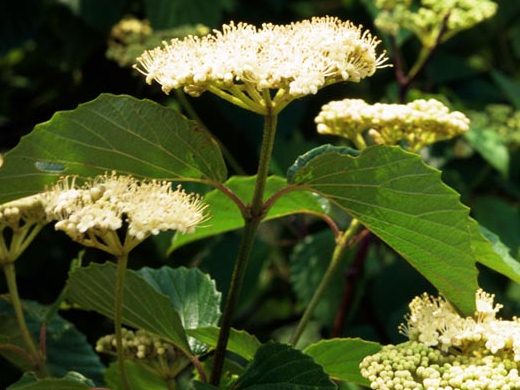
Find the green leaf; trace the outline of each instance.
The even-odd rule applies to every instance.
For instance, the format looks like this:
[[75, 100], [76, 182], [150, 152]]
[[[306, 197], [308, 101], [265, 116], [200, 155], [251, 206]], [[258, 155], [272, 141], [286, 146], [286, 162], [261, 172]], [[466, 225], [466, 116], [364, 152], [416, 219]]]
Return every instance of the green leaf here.
[[[169, 298], [159, 292], [135, 271], [127, 270], [125, 279], [123, 311], [123, 323], [130, 326], [146, 330], [162, 337], [189, 355], [190, 351], [180, 316], [172, 306]], [[109, 318], [113, 318], [114, 288], [116, 281], [116, 267], [113, 263], [93, 264], [86, 267], [77, 269], [70, 274], [67, 284], [68, 291], [67, 296], [71, 301], [80, 305], [83, 309], [95, 311]]]
[[515, 107], [516, 109], [520, 109], [520, 83], [514, 79], [513, 79], [498, 71], [494, 70], [491, 71], [491, 75], [495, 82], [509, 100]]
[[[46, 327], [46, 348], [47, 354], [46, 367], [53, 376], [62, 376], [73, 370], [97, 381], [102, 380], [102, 373], [105, 368], [84, 335], [75, 328], [73, 324], [56, 314], [52, 318]], [[16, 345], [25, 348], [15, 317], [12, 307], [6, 301], [0, 301], [0, 336], [3, 342]], [[27, 325], [35, 340], [39, 340], [40, 329], [50, 308], [31, 301], [23, 300], [23, 307]], [[16, 355], [0, 350], [5, 358], [23, 370], [30, 368]]]
[[[242, 330], [238, 330], [231, 328], [227, 346], [227, 350], [237, 354], [248, 360], [252, 360], [256, 352], [261, 345], [261, 344], [256, 337]], [[205, 344], [213, 348], [217, 345], [220, 328], [214, 326], [208, 327], [187, 330], [187, 334]]]
[[476, 219], [480, 224], [499, 236], [502, 242], [511, 249], [514, 257], [519, 257], [520, 253], [520, 209], [517, 204], [506, 202], [503, 198], [490, 196], [476, 198], [472, 205], [472, 212]]
[[39, 192], [47, 185], [63, 175], [94, 176], [112, 170], [136, 176], [171, 180], [180, 179], [205, 179], [223, 181], [226, 176], [225, 164], [217, 144], [193, 122], [188, 120], [175, 111], [148, 100], [140, 100], [124, 95], [102, 94], [93, 101], [80, 105], [72, 111], [57, 112], [49, 121], [37, 125], [32, 133], [24, 137], [16, 147], [5, 155], [4, 163], [0, 169], [0, 203]]
[[482, 264], [505, 276], [518, 283], [520, 283], [520, 262], [513, 258], [510, 254], [509, 248], [502, 243], [497, 235], [485, 228], [479, 225], [475, 220], [472, 229], [473, 240], [472, 243], [474, 252], [478, 261]]
[[229, 9], [232, 3], [232, 0], [178, 0], [174, 1], [168, 0], [145, 0], [144, 2], [146, 15], [155, 29], [164, 29], [178, 26], [184, 24], [188, 24], [201, 23], [216, 27], [220, 22], [224, 11]]
[[358, 158], [336, 151], [324, 151], [290, 171], [288, 181], [301, 189], [316, 192], [334, 202], [378, 236], [400, 254], [442, 292], [445, 296], [465, 313], [472, 313], [475, 307], [474, 294], [477, 287], [477, 271], [472, 254], [468, 215], [468, 208], [459, 203], [459, 195], [441, 181], [440, 172], [424, 164], [419, 156], [405, 151], [398, 147], [381, 145], [366, 148]]
[[[168, 252], [170, 253], [181, 246], [194, 241], [244, 227], [244, 221], [238, 208], [228, 197], [218, 190], [212, 190], [205, 195], [204, 200], [210, 211], [210, 220], [203, 226], [199, 226], [193, 233], [185, 234], [175, 234]], [[279, 199], [269, 211], [264, 221], [270, 220], [297, 213], [306, 213], [316, 215], [324, 214], [328, 208], [326, 202], [313, 194], [292, 192]], [[249, 203], [252, 197], [256, 176], [243, 177], [233, 176], [224, 184], [230, 189], [245, 203]], [[267, 181], [264, 199], [269, 197], [286, 186], [285, 179], [275, 176], [270, 176]]]
[[50, 378], [40, 379], [31, 373], [27, 373], [17, 382], [6, 389], [8, 390], [87, 390], [91, 389], [95, 386], [94, 383], [80, 374], [75, 372], [70, 372], [62, 378]]
[[63, 4], [67, 5], [73, 14], [83, 19], [88, 25], [101, 32], [106, 33], [122, 17], [122, 11], [125, 4], [125, 0], [112, 0], [108, 2], [104, 0], [58, 0]]
[[[335, 245], [334, 238], [330, 230], [325, 230], [315, 234], [306, 236], [304, 240], [295, 246], [290, 257], [290, 277], [292, 286], [301, 307], [308, 305], [318, 286], [330, 262], [333, 250]], [[324, 294], [313, 315], [314, 319], [324, 326], [328, 326], [333, 322], [341, 302], [344, 289], [345, 281], [343, 271], [348, 265], [349, 261], [342, 261], [340, 268], [336, 273]]]
[[320, 341], [307, 347], [303, 352], [313, 358], [315, 362], [322, 366], [325, 372], [335, 379], [354, 383], [365, 386], [371, 385], [365, 378], [361, 376], [359, 369], [359, 365], [365, 357], [376, 353], [381, 349], [381, 345], [377, 343], [363, 340], [358, 338], [345, 338], [343, 339], [333, 339]]
[[[127, 360], [125, 363], [127, 376], [132, 390], [168, 390], [168, 386], [165, 380], [153, 371], [139, 364]], [[107, 385], [113, 390], [124, 390], [119, 374], [117, 363], [111, 363], [105, 373], [105, 380]]]
[[337, 389], [336, 385], [330, 381], [328, 376], [319, 365], [314, 362], [312, 358], [286, 345], [270, 342], [259, 348], [253, 360], [238, 381], [234, 387], [235, 390], [247, 389], [262, 390], [269, 390], [278, 389], [282, 390], [325, 389]]
[[[165, 266], [159, 269], [141, 268], [138, 272], [147, 282], [159, 292], [167, 296], [174, 309], [179, 313], [182, 324], [185, 329], [192, 329], [209, 326], [216, 325], [221, 315], [220, 310], [221, 295], [216, 289], [215, 282], [206, 274], [195, 268], [171, 268]], [[190, 344], [194, 352], [199, 353], [203, 352], [204, 348], [198, 343], [190, 340]]]
[[465, 134], [465, 137], [473, 148], [493, 167], [501, 173], [505, 177], [507, 177], [509, 172], [510, 157], [508, 148], [502, 136], [494, 130], [490, 129], [484, 129], [472, 126], [470, 131]]

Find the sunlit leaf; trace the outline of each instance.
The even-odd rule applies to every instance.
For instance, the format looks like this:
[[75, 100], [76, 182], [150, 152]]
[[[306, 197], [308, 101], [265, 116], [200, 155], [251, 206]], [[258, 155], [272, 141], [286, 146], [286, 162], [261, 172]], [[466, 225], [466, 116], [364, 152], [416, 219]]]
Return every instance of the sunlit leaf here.
[[[178, 312], [184, 328], [187, 329], [192, 329], [216, 325], [220, 317], [220, 307], [221, 295], [216, 289], [215, 282], [206, 274], [195, 268], [171, 268], [166, 266], [159, 269], [143, 268], [137, 271], [147, 282], [159, 292], [167, 296], [174, 309]], [[193, 341], [189, 341], [193, 351], [197, 353], [203, 352], [204, 348], [198, 343]]]
[[[240, 228], [244, 226], [244, 220], [237, 206], [226, 196], [221, 191], [213, 190], [205, 195], [204, 200], [210, 211], [210, 218], [205, 225], [198, 227], [193, 233], [185, 234], [176, 234], [169, 249], [170, 252], [190, 242]], [[324, 214], [328, 207], [325, 201], [314, 195], [307, 193], [296, 193], [292, 192], [279, 199], [270, 210], [264, 221], [299, 213], [304, 213], [316, 215]], [[246, 204], [251, 201], [255, 183], [255, 176], [249, 177], [235, 177], [230, 178], [225, 184], [232, 191]], [[270, 176], [267, 181], [264, 199], [267, 199], [276, 192], [286, 187], [285, 179], [275, 176]]]
[[[127, 270], [125, 278], [123, 310], [123, 323], [127, 325], [145, 330], [158, 335], [162, 337], [187, 353], [190, 351], [179, 313], [173, 307], [168, 297], [158, 291], [135, 271]], [[112, 262], [102, 264], [92, 264], [87, 267], [77, 269], [70, 274], [67, 286], [67, 297], [73, 302], [80, 305], [84, 310], [93, 310], [109, 318], [114, 318], [114, 298], [116, 279], [116, 267]]]
[[[227, 350], [237, 354], [250, 361], [254, 356], [257, 350], [261, 345], [261, 344], [256, 337], [242, 330], [238, 330], [231, 328], [227, 346]], [[220, 328], [216, 327], [203, 327], [205, 328], [189, 329], [187, 330], [187, 334], [205, 344], [213, 348], [217, 345]]]
[[316, 192], [329, 199], [357, 219], [400, 254], [442, 292], [446, 297], [463, 311], [469, 313], [474, 311], [474, 294], [477, 287], [475, 260], [472, 253], [468, 214], [468, 208], [460, 203], [458, 194], [441, 181], [440, 172], [424, 164], [419, 156], [392, 146], [375, 146], [365, 149], [358, 158], [353, 156], [351, 150], [326, 146], [315, 149], [299, 159], [289, 171], [288, 181], [300, 189]]
[[0, 203], [38, 192], [62, 175], [94, 176], [112, 170], [136, 176], [173, 180], [178, 179], [204, 179], [222, 181], [226, 178], [225, 164], [217, 144], [193, 122], [188, 120], [175, 111], [148, 100], [141, 100], [125, 95], [102, 94], [93, 101], [79, 105], [76, 109], [57, 113], [48, 121], [40, 124], [15, 147], [4, 156], [4, 163], [0, 169]]
[[346, 337], [345, 339], [333, 339], [320, 341], [307, 347], [303, 352], [313, 358], [315, 362], [322, 366], [326, 373], [336, 379], [351, 382], [365, 386], [371, 385], [360, 373], [359, 366], [364, 357], [377, 353], [382, 347], [377, 343], [363, 340], [358, 338], [351, 339]]

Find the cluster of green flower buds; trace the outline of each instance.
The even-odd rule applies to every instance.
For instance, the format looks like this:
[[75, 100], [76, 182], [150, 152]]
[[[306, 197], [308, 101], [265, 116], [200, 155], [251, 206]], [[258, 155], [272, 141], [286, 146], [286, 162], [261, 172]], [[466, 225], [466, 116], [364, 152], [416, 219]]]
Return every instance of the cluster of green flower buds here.
[[[40, 195], [34, 195], [0, 205], [0, 264], [14, 262], [30, 243], [41, 229], [48, 221], [45, 211], [44, 203]], [[11, 237], [8, 241], [6, 234]]]
[[432, 297], [425, 294], [415, 298], [410, 304], [410, 312], [406, 318], [406, 324], [401, 326], [401, 331], [411, 340], [395, 346], [389, 344], [376, 354], [365, 358], [360, 365], [361, 374], [370, 381], [372, 389], [411, 389], [442, 390], [467, 389], [520, 389], [520, 383], [520, 321], [515, 318], [510, 321], [500, 319], [495, 316], [502, 306], [494, 303], [494, 296], [479, 289], [476, 294], [476, 310], [473, 316], [462, 317], [449, 302], [440, 297]]
[[379, 13], [375, 21], [376, 25], [382, 30], [396, 36], [401, 27], [412, 31], [421, 41], [425, 47], [433, 47], [442, 31], [442, 41], [447, 40], [460, 31], [470, 28], [495, 14], [498, 5], [490, 0], [421, 0], [418, 8], [412, 0], [376, 0], [375, 5], [379, 9]]
[[462, 354], [446, 354], [439, 350], [415, 341], [410, 341], [395, 346], [391, 345], [385, 346], [379, 353], [365, 358], [360, 365], [362, 375], [371, 382], [371, 388], [385, 390], [395, 389], [410, 390], [414, 389], [439, 390], [472, 389], [495, 389], [510, 390], [520, 388], [519, 363], [513, 360], [510, 355], [504, 353], [483, 356], [476, 352], [468, 355]]
[[[173, 360], [176, 356], [176, 352], [173, 345], [166, 343], [157, 336], [142, 330], [134, 331], [122, 328], [123, 338], [123, 347], [124, 353], [128, 358], [142, 360], [154, 360], [161, 358], [169, 360]], [[112, 354], [116, 355], [116, 339], [115, 335], [112, 334], [101, 337], [96, 344], [96, 351], [100, 353]]]
[[451, 112], [444, 104], [434, 99], [425, 100], [419, 99], [406, 104], [386, 104], [378, 103], [371, 105], [360, 99], [345, 99], [340, 101], [333, 101], [323, 106], [321, 111], [315, 119], [318, 132], [322, 134], [331, 134], [345, 137], [356, 143], [363, 132], [368, 130], [368, 135], [375, 143], [391, 145], [404, 142], [406, 147], [414, 151], [440, 140], [449, 139], [462, 133], [469, 129], [469, 120], [463, 113], [456, 111]]
[[472, 123], [472, 127], [485, 130], [489, 130], [497, 133], [504, 143], [513, 148], [520, 148], [520, 111], [514, 110], [511, 106], [498, 104], [486, 106], [485, 111], [473, 112], [469, 113]]

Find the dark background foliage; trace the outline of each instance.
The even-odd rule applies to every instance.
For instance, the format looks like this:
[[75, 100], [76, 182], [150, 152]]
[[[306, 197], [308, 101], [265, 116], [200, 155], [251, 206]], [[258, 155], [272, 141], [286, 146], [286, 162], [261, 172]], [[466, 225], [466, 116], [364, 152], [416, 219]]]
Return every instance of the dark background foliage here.
[[[371, 0], [266, 0], [251, 2], [231, 0], [18, 0], [3, 2], [0, 17], [0, 153], [9, 150], [38, 123], [48, 120], [57, 111], [71, 109], [105, 92], [149, 98], [174, 108], [180, 107], [173, 96], [165, 96], [156, 85], [146, 86], [142, 77], [128, 67], [122, 67], [106, 55], [111, 27], [126, 15], [147, 18], [155, 31], [199, 23], [215, 28], [230, 20], [260, 24], [264, 22], [285, 23], [313, 16], [329, 14], [360, 23], [377, 34], [370, 11]], [[494, 130], [501, 118], [486, 114], [489, 105], [501, 104], [520, 110], [520, 2], [516, 0], [498, 0], [498, 15], [443, 44], [416, 83], [409, 97], [434, 96], [449, 101], [454, 108], [477, 117], [479, 126]], [[273, 337], [282, 340], [296, 321], [326, 265], [333, 238], [321, 223], [302, 216], [263, 224], [251, 264], [236, 325], [258, 335], [263, 340]], [[401, 341], [396, 329], [413, 295], [434, 290], [418, 273], [374, 237], [365, 245], [347, 256], [362, 258], [340, 274], [327, 295], [306, 335], [307, 341], [332, 335], [357, 336], [385, 343]], [[520, 119], [506, 127], [506, 137], [486, 141], [487, 154], [464, 138], [436, 145], [424, 157], [443, 171], [443, 179], [459, 192], [477, 220], [500, 237], [517, 259], [520, 252], [520, 134]], [[281, 115], [272, 171], [282, 175], [298, 155], [317, 145], [339, 140], [316, 135], [313, 119], [323, 104], [333, 99], [359, 97], [371, 102], [396, 102], [397, 91], [393, 70], [386, 68], [358, 84], [348, 83], [333, 86], [295, 103]], [[48, 304], [54, 301], [64, 285], [70, 261], [82, 249], [48, 226], [17, 264], [18, 278], [22, 297]], [[132, 267], [171, 265], [195, 265], [212, 274], [220, 290], [225, 293], [238, 241], [237, 233], [189, 244], [167, 257], [165, 253], [171, 236], [166, 234], [150, 240], [133, 254]], [[260, 121], [254, 116], [206, 94], [197, 99], [188, 98], [207, 127], [224, 142], [247, 174], [254, 174], [260, 135]], [[483, 269], [480, 284], [497, 294], [506, 307], [504, 317], [520, 311], [520, 289], [496, 274]], [[111, 323], [96, 314], [71, 310], [61, 313], [93, 342], [102, 335], [111, 332]], [[0, 389], [11, 383], [21, 374], [0, 358]], [[406, 59], [411, 63], [420, 49], [417, 40], [409, 39], [401, 46]], [[505, 149], [509, 158], [508, 171], [495, 169], [494, 158]], [[105, 260], [102, 254], [87, 249], [85, 262]], [[1, 279], [0, 292], [7, 291]]]

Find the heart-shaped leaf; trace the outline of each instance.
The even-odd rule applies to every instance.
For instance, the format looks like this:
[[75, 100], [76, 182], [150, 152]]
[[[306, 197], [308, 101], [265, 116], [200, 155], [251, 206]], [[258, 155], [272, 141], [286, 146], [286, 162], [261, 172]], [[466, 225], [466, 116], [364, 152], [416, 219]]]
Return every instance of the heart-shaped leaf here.
[[274, 389], [293, 390], [301, 390], [306, 389], [323, 390], [337, 389], [336, 385], [331, 381], [321, 366], [315, 363], [311, 357], [287, 345], [270, 342], [259, 348], [253, 360], [235, 385], [233, 389], [238, 390], [248, 389], [253, 390], [270, 390]]
[[[158, 291], [135, 271], [127, 270], [125, 278], [123, 310], [123, 323], [127, 325], [145, 330], [158, 335], [170, 342], [189, 355], [190, 351], [179, 313], [173, 307], [168, 297]], [[83, 309], [95, 311], [109, 318], [113, 318], [114, 312], [114, 298], [116, 278], [116, 266], [112, 263], [101, 264], [92, 264], [87, 267], [80, 268], [71, 272], [67, 285], [67, 296], [71, 301], [80, 305]]]
[[337, 339], [323, 340], [316, 343], [312, 344], [305, 348], [304, 353], [312, 357], [316, 363], [322, 366], [326, 373], [336, 379], [354, 383], [365, 386], [370, 386], [370, 383], [360, 374], [359, 365], [364, 357], [377, 353], [382, 347], [377, 343], [363, 340], [358, 338], [349, 339], [349, 337], [344, 339]]
[[204, 131], [197, 127], [196, 123], [188, 120], [177, 112], [148, 100], [141, 100], [125, 95], [102, 94], [93, 101], [79, 105], [76, 109], [57, 113], [48, 121], [40, 124], [13, 149], [5, 155], [4, 162], [0, 169], [0, 203], [39, 192], [62, 175], [94, 176], [113, 170], [130, 175], [170, 180], [185, 180], [189, 179], [223, 181], [226, 176], [225, 164], [217, 143]]
[[[159, 292], [167, 296], [174, 309], [178, 312], [184, 328], [189, 329], [201, 328], [217, 324], [221, 314], [220, 311], [221, 295], [216, 289], [215, 282], [206, 274], [195, 268], [171, 268], [166, 266], [159, 269], [145, 268], [140, 269], [138, 272], [147, 282]], [[194, 340], [190, 340], [190, 344], [194, 352], [199, 353], [203, 352], [205, 348]]]
[[[227, 350], [237, 354], [248, 360], [252, 360], [256, 352], [261, 345], [261, 344], [256, 337], [242, 330], [238, 330], [231, 328], [227, 346]], [[187, 330], [187, 334], [209, 346], [215, 348], [217, 344], [220, 328], [214, 326], [208, 327]]]
[[[200, 226], [193, 233], [183, 234], [175, 234], [169, 249], [170, 253], [181, 246], [194, 241], [244, 227], [244, 220], [239, 210], [233, 202], [219, 190], [213, 190], [204, 195], [204, 201], [211, 212], [211, 218], [204, 226]], [[326, 213], [328, 206], [324, 199], [309, 193], [301, 193], [293, 192], [281, 197], [269, 211], [264, 221], [299, 213], [305, 213], [319, 216]], [[224, 184], [246, 204], [251, 201], [255, 183], [256, 176], [246, 177], [233, 176]], [[264, 199], [268, 198], [276, 192], [288, 186], [284, 178], [272, 176], [267, 179]]]
[[475, 305], [474, 296], [477, 287], [477, 271], [471, 245], [471, 238], [468, 214], [468, 208], [460, 203], [458, 194], [442, 182], [439, 171], [427, 166], [418, 155], [407, 152], [398, 147], [380, 145], [367, 148], [356, 158], [349, 149], [325, 147], [315, 149], [296, 161], [289, 171], [288, 181], [300, 189], [316, 192], [329, 199], [357, 219], [400, 254], [442, 292], [452, 302], [466, 313], [473, 313]]

